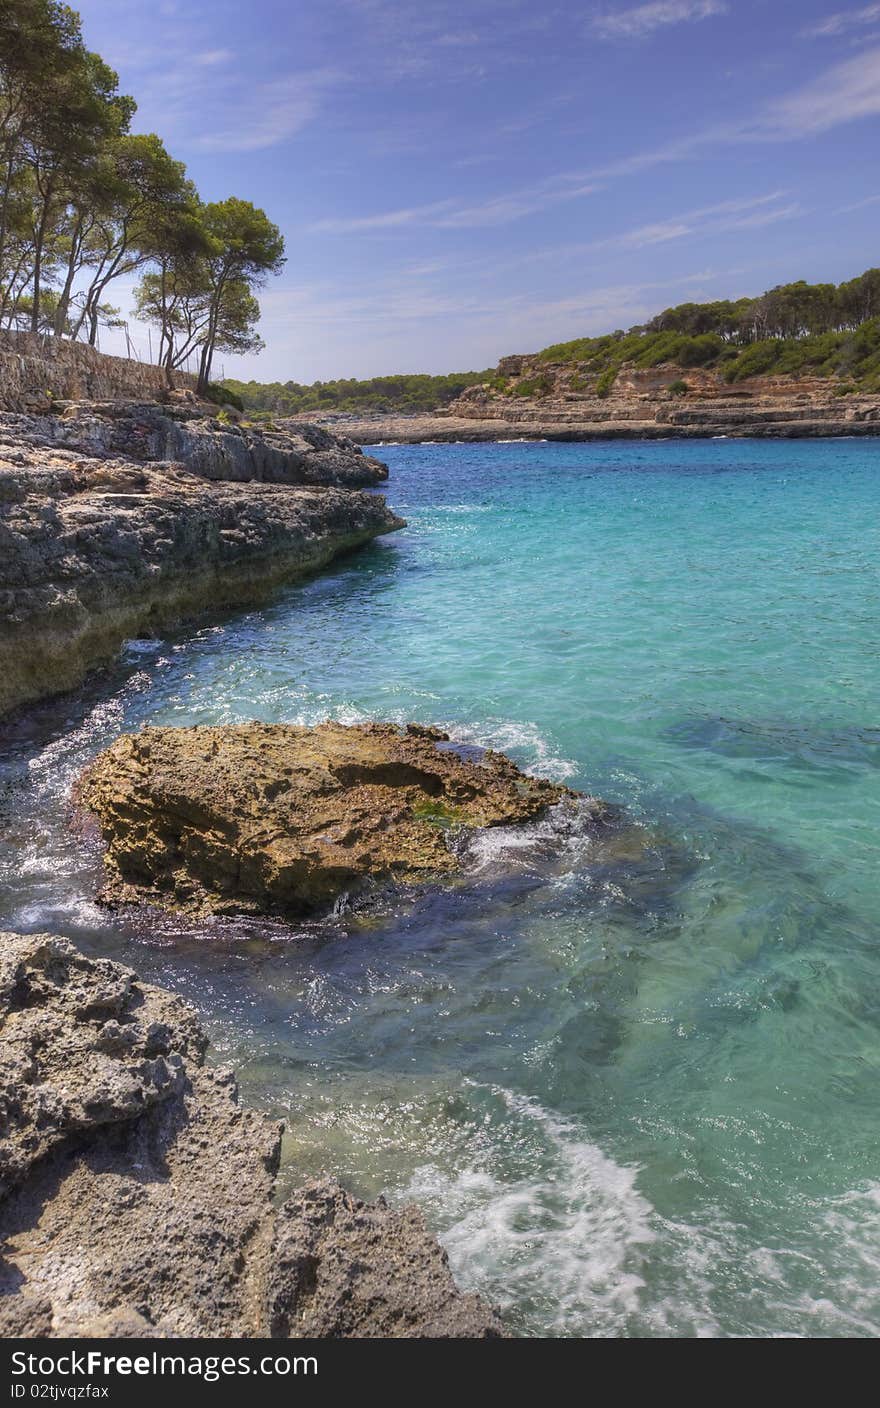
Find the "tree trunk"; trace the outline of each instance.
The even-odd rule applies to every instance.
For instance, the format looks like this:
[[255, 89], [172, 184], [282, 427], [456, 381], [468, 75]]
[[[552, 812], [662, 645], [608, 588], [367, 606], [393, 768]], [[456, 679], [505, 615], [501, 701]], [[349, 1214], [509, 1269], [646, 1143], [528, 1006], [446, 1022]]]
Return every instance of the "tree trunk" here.
[[67, 318], [79, 249], [83, 218], [81, 214], [77, 219], [71, 239], [71, 247], [65, 284], [60, 296], [55, 318], [54, 331], [57, 336], [63, 335]]

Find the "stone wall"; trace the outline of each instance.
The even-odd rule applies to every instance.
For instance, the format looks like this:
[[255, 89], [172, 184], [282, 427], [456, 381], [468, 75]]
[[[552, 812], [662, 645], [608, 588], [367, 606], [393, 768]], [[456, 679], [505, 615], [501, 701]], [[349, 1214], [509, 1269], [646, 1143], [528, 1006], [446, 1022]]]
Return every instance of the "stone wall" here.
[[[128, 359], [100, 353], [86, 344], [48, 335], [0, 330], [0, 409], [16, 411], [42, 411], [58, 400], [153, 400], [167, 388], [166, 374], [162, 368]], [[188, 373], [174, 372], [174, 387], [195, 389], [196, 378]]]

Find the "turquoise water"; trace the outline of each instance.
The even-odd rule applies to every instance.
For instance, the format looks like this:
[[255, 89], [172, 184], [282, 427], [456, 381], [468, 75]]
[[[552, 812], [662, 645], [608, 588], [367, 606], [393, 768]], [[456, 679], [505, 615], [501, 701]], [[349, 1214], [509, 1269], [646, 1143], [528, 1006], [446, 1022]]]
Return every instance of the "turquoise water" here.
[[[390, 500], [411, 526], [253, 614], [223, 618], [165, 642], [134, 644], [111, 674], [5, 731], [0, 759], [4, 885], [0, 920], [18, 929], [51, 927], [187, 993], [202, 1009], [219, 1057], [237, 1065], [245, 1098], [286, 1119], [285, 1179], [330, 1166], [360, 1193], [419, 1199], [446, 1246], [459, 1279], [501, 1305], [515, 1332], [548, 1336], [875, 1336], [880, 1330], [880, 710], [880, 442], [702, 443], [387, 447]], [[646, 849], [609, 857], [586, 836], [557, 834], [550, 823], [524, 837], [494, 835], [475, 851], [472, 887], [426, 894], [360, 922], [348, 915], [292, 932], [262, 924], [219, 924], [199, 931], [108, 916], [91, 902], [99, 866], [93, 843], [71, 827], [64, 799], [81, 764], [123, 728], [258, 718], [312, 722], [327, 717], [438, 721], [460, 739], [504, 748], [524, 766], [618, 801], [645, 829]]]

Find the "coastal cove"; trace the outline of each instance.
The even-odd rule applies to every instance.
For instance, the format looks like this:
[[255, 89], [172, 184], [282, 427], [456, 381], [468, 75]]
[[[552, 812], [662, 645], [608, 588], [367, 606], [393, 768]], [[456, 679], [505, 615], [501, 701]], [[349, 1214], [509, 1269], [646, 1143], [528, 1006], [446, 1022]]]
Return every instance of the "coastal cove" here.
[[[127, 645], [118, 661], [64, 698], [38, 703], [0, 728], [1, 928], [66, 935], [85, 953], [115, 958], [195, 1004], [217, 1059], [236, 1067], [245, 1104], [287, 1121], [280, 1178], [286, 1190], [327, 1168], [357, 1195], [418, 1202], [447, 1249], [457, 1281], [500, 1307], [510, 1333], [543, 1336], [875, 1336], [880, 1322], [876, 1088], [880, 1014], [880, 887], [874, 838], [880, 812], [878, 443], [874, 440], [669, 441], [650, 443], [387, 446], [388, 500], [409, 526], [275, 596], [268, 604]], [[288, 926], [257, 919], [192, 922], [101, 909], [99, 843], [71, 824], [70, 786], [98, 751], [139, 726], [327, 720], [436, 723], [458, 741], [503, 749], [524, 769], [608, 799], [643, 827], [647, 846], [598, 864], [590, 837], [546, 823], [485, 838], [472, 885], [399, 896], [360, 916], [345, 912]]]

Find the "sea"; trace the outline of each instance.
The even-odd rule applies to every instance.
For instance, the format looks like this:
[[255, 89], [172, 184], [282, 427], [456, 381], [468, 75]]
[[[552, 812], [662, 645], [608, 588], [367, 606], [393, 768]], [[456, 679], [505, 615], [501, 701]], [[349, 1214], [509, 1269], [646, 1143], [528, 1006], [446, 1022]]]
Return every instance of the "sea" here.
[[[211, 1038], [211, 1059], [236, 1067], [243, 1101], [285, 1121], [281, 1191], [327, 1169], [360, 1196], [420, 1203], [460, 1282], [498, 1305], [512, 1334], [543, 1337], [877, 1337], [880, 1317], [880, 440], [746, 441], [385, 446], [388, 499], [409, 525], [247, 613], [226, 613], [159, 640], [129, 642], [117, 662], [71, 695], [33, 707], [0, 730], [0, 925], [65, 934], [90, 953], [115, 957], [194, 1002]], [[503, 750], [525, 769], [613, 802], [622, 821], [615, 841], [553, 813], [526, 831], [485, 831], [471, 843], [466, 884], [430, 887], [291, 927], [254, 920], [200, 922], [102, 909], [100, 847], [71, 812], [70, 789], [86, 762], [123, 730], [258, 719], [312, 724], [325, 719], [438, 723], [457, 741]]]

